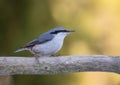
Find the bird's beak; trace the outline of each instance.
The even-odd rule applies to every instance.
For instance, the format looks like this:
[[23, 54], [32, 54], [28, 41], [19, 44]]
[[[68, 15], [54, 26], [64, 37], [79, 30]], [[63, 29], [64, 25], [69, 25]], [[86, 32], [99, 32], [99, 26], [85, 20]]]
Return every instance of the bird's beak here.
[[76, 31], [72, 30], [69, 30], [67, 31], [68, 33], [66, 34], [71, 34], [71, 33]]
[[75, 30], [70, 30], [67, 32], [71, 32], [69, 33], [75, 32]]

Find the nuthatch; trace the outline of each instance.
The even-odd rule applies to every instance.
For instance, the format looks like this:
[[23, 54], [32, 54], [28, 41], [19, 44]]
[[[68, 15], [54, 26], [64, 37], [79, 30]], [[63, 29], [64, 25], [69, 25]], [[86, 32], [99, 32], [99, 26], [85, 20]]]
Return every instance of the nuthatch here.
[[47, 32], [44, 33], [40, 35], [40, 36], [28, 43], [24, 46], [14, 52], [18, 52], [26, 50], [30, 51], [31, 53], [35, 55], [36, 59], [39, 61], [38, 59], [39, 57], [50, 56], [53, 54], [54, 54], [59, 51], [62, 47], [64, 39], [67, 35], [75, 31], [73, 30], [67, 30], [62, 27], [59, 27], [52, 29]]

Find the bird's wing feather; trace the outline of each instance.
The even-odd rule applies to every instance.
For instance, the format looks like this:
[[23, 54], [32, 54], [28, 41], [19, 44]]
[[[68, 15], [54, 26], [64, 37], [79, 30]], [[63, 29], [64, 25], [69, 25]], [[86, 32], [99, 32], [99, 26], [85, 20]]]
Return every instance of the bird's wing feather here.
[[37, 44], [42, 44], [47, 42], [53, 39], [54, 36], [50, 34], [46, 33], [45, 33], [41, 35], [37, 38], [30, 42], [26, 44], [23, 48], [30, 47], [31, 47]]

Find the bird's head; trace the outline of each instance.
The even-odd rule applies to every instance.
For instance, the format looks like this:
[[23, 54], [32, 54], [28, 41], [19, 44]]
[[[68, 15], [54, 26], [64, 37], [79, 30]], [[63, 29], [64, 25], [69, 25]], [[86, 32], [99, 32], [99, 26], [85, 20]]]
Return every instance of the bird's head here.
[[55, 28], [49, 31], [49, 33], [53, 35], [54, 36], [64, 36], [64, 37], [69, 34], [76, 31], [72, 30], [66, 30], [66, 29], [62, 27], [58, 27], [56, 28]]

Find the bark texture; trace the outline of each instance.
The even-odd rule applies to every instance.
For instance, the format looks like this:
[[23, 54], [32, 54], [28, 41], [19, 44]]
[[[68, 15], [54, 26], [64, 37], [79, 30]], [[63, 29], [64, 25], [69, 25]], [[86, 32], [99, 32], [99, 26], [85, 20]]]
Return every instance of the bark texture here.
[[92, 71], [107, 72], [114, 72], [120, 74], [120, 56], [113, 56], [97, 55], [89, 55], [85, 56], [85, 55], [83, 56], [66, 56], [50, 57], [44, 57], [39, 59], [39, 64], [36, 62], [34, 57], [22, 57], [16, 56], [18, 57], [12, 56], [1, 56], [0, 59], [0, 75], [10, 75], [23, 74], [21, 75], [30, 74], [35, 74], [39, 75], [48, 74], [59, 74], [64, 73], [81, 72], [88, 72]]

